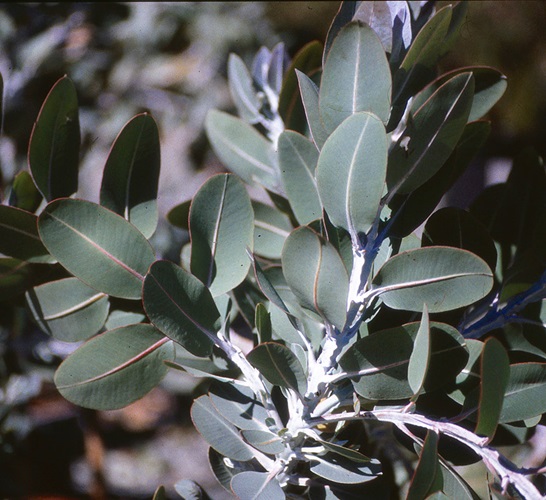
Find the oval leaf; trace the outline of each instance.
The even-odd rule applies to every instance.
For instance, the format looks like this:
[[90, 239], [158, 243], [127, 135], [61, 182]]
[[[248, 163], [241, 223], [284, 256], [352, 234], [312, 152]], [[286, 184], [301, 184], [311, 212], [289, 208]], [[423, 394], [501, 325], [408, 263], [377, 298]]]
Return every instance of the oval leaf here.
[[58, 80], [46, 97], [32, 131], [29, 147], [28, 156], [29, 167], [37, 187], [45, 198], [49, 201], [62, 197], [67, 197], [76, 192], [78, 185], [78, 173], [80, 142], [80, 131], [77, 96], [75, 88], [71, 80], [65, 76]]
[[104, 169], [100, 193], [100, 201], [102, 205], [125, 218], [134, 225], [148, 238], [153, 234], [157, 225], [158, 212], [157, 207], [157, 195], [160, 166], [160, 154], [159, 131], [153, 118], [147, 112], [133, 117], [124, 127], [117, 137], [110, 152]]
[[[289, 217], [278, 210], [270, 206], [260, 202], [252, 201], [252, 206], [254, 213], [254, 251], [256, 254], [266, 258], [277, 259], [281, 257], [282, 249], [285, 241], [293, 228], [291, 223]], [[245, 259], [250, 263], [249, 257], [245, 255]]]
[[83, 407], [104, 410], [110, 410], [123, 407], [141, 398], [159, 383], [169, 370], [163, 361], [174, 359], [174, 349], [171, 341], [150, 325], [139, 324], [120, 328], [106, 332], [90, 340], [79, 348], [60, 365], [55, 375], [55, 384], [62, 395], [70, 401]]
[[154, 252], [147, 240], [136, 228], [121, 217], [102, 206], [82, 200], [70, 199], [62, 199], [49, 203], [38, 219], [38, 230], [44, 244], [50, 253], [71, 273], [93, 288], [116, 297], [131, 299], [137, 299], [141, 297], [142, 282], [149, 266], [154, 261]]
[[210, 178], [201, 188], [193, 199], [190, 210], [191, 258], [191, 271], [209, 288], [213, 296], [218, 296], [231, 290], [241, 283], [246, 276], [250, 265], [250, 260], [247, 255], [247, 248], [253, 249], [254, 216], [250, 199], [242, 182], [232, 174], [220, 174]]
[[358, 113], [345, 120], [327, 140], [320, 154], [316, 175], [321, 200], [333, 224], [342, 227], [354, 235], [359, 232], [366, 233], [377, 216], [379, 204], [384, 191], [387, 163], [387, 138], [383, 124], [378, 118], [369, 113]]
[[102, 328], [108, 315], [109, 307], [108, 297], [103, 293], [98, 292], [76, 278], [68, 278], [51, 282], [36, 287], [26, 293], [27, 303], [35, 319], [43, 331], [62, 341], [69, 342], [83, 341], [95, 334]]
[[325, 240], [307, 226], [303, 226], [292, 232], [285, 243], [282, 256], [283, 273], [290, 288], [306, 308], [313, 310], [339, 329], [345, 325], [348, 289], [348, 276], [342, 260], [334, 246]]
[[379, 271], [373, 280], [373, 284], [384, 303], [391, 308], [419, 312], [425, 302], [430, 312], [442, 312], [469, 305], [482, 298], [489, 292], [493, 284], [492, 272], [487, 264], [481, 259], [468, 251], [447, 247], [426, 247], [408, 251], [397, 255], [388, 260]]
[[231, 488], [233, 492], [239, 499], [250, 500], [278, 500], [286, 497], [277, 479], [273, 478], [266, 472], [245, 471], [235, 475], [231, 481]]
[[367, 111], [376, 114], [385, 124], [389, 118], [391, 97], [391, 73], [384, 49], [375, 32], [368, 25], [358, 22], [351, 22], [340, 30], [331, 47], [325, 62], [321, 81], [319, 102], [321, 115], [327, 129], [330, 133], [345, 119], [355, 113], [363, 111]]
[[214, 341], [219, 327], [217, 323], [220, 316], [209, 290], [195, 277], [169, 261], [156, 261], [151, 267], [145, 278], [143, 288], [143, 302], [145, 311], [153, 324], [166, 335], [196, 356], [204, 357], [211, 354]]
[[312, 455], [308, 454], [307, 457], [310, 461], [310, 468], [313, 473], [323, 478], [336, 483], [349, 484], [357, 484], [366, 482], [374, 479], [381, 474], [380, 462], [376, 460], [372, 460], [365, 462], [355, 462], [337, 454], [329, 452], [321, 456]]

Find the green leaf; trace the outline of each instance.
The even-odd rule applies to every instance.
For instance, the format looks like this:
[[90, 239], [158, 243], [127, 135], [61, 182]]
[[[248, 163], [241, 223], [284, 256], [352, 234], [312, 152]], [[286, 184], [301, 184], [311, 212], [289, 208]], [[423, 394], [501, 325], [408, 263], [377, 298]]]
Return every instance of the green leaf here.
[[272, 331], [271, 316], [266, 307], [262, 303], [258, 303], [256, 307], [255, 314], [255, 323], [258, 334], [259, 343], [262, 343], [271, 341], [272, 335]]
[[247, 442], [255, 448], [264, 453], [272, 455], [279, 454], [285, 451], [285, 446], [281, 438], [276, 434], [268, 430], [242, 430], [242, 435]]
[[146, 318], [144, 314], [138, 312], [134, 312], [121, 310], [112, 310], [109, 315], [104, 326], [106, 330], [112, 330], [120, 327], [143, 322]]
[[418, 464], [413, 475], [407, 496], [407, 500], [420, 500], [426, 498], [432, 493], [436, 491], [433, 487], [435, 477], [439, 466], [437, 449], [438, 445], [438, 435], [436, 432], [428, 431], [420, 456]]
[[321, 115], [326, 128], [330, 132], [334, 131], [339, 124], [354, 113], [368, 111], [376, 115], [385, 123], [389, 119], [391, 99], [391, 74], [388, 62], [382, 44], [372, 28], [360, 22], [351, 22], [340, 30], [331, 47], [325, 62], [321, 81], [319, 102]]
[[452, 207], [447, 207], [439, 210], [432, 215], [428, 220], [425, 226], [422, 240], [423, 246], [448, 246], [467, 250], [482, 258], [489, 266], [493, 271], [496, 268], [497, 254], [494, 243], [485, 226], [475, 218], [470, 213], [458, 208]]
[[373, 280], [373, 286], [385, 304], [391, 308], [419, 312], [426, 303], [430, 313], [447, 311], [469, 305], [484, 297], [490, 290], [493, 284], [492, 272], [487, 264], [481, 259], [468, 251], [440, 246], [416, 249], [401, 253], [391, 258], [381, 268]]
[[257, 399], [252, 390], [244, 386], [225, 383], [214, 383], [209, 392], [209, 396], [214, 406], [223, 417], [238, 428], [244, 430], [268, 430], [265, 422], [269, 415], [267, 411]]
[[190, 210], [191, 258], [191, 272], [209, 288], [213, 296], [218, 296], [231, 290], [241, 283], [247, 275], [251, 263], [246, 253], [248, 248], [253, 249], [254, 227], [254, 217], [250, 199], [243, 184], [236, 176], [229, 174], [219, 174], [210, 178], [200, 189], [193, 199]]
[[172, 208], [167, 214], [167, 220], [173, 225], [177, 227], [182, 229], [189, 230], [189, 214], [190, 210], [191, 200], [187, 200]]
[[[293, 228], [291, 223], [289, 217], [273, 207], [257, 201], [252, 201], [252, 206], [254, 214], [254, 251], [256, 254], [266, 258], [276, 259], [281, 258], [282, 248], [287, 237]], [[247, 262], [247, 271], [250, 261], [245, 254], [245, 262]]]
[[279, 500], [286, 496], [277, 480], [266, 472], [245, 471], [235, 475], [231, 481], [231, 488], [233, 492], [239, 499], [250, 500]]
[[283, 249], [282, 259], [283, 273], [290, 288], [298, 298], [303, 306], [318, 313], [322, 317], [341, 330], [345, 323], [346, 315], [348, 287], [348, 276], [340, 256], [334, 246], [325, 240], [306, 225], [293, 231], [288, 238]]
[[443, 482], [442, 490], [448, 499], [467, 500], [480, 500], [480, 498], [462, 477], [442, 460], [440, 460], [440, 465], [439, 472], [442, 476], [442, 484]]
[[320, 114], [319, 101], [319, 89], [311, 79], [303, 73], [296, 71], [297, 75], [301, 98], [303, 105], [309, 132], [313, 142], [318, 150], [322, 149], [324, 144], [327, 139], [329, 134], [325, 127], [324, 122]]
[[35, 319], [43, 331], [62, 341], [69, 342], [74, 342], [86, 340], [100, 330], [105, 323], [109, 309], [108, 296], [91, 288], [76, 278], [67, 278], [40, 285], [27, 292], [26, 297], [27, 303]]
[[453, 77], [459, 74], [471, 72], [474, 77], [475, 85], [475, 91], [472, 105], [468, 120], [470, 122], [481, 119], [489, 111], [502, 96], [506, 90], [507, 84], [506, 77], [494, 68], [483, 66], [473, 66], [453, 70], [444, 74], [432, 82], [413, 98], [411, 105], [411, 109], [415, 110], [422, 106], [429, 97], [443, 84]]
[[35, 185], [29, 172], [25, 170], [18, 173], [15, 177], [13, 181], [9, 197], [9, 205], [30, 212], [35, 212], [38, 208], [43, 198], [41, 194]]
[[546, 363], [519, 363], [510, 366], [510, 374], [504, 397], [504, 402], [499, 420], [499, 423], [511, 422], [528, 419], [546, 413]]
[[252, 460], [254, 454], [251, 447], [245, 443], [237, 429], [220, 415], [212, 403], [209, 397], [205, 395], [194, 400], [191, 409], [191, 418], [195, 427], [207, 442], [218, 452], [225, 456], [235, 460], [244, 461]]
[[481, 370], [480, 399], [478, 417], [475, 433], [490, 438], [494, 436], [502, 410], [505, 392], [509, 378], [510, 372], [509, 359], [506, 351], [500, 342], [496, 339], [492, 337], [485, 341], [481, 358]]
[[153, 118], [147, 112], [135, 116], [127, 123], [117, 137], [110, 152], [104, 169], [100, 193], [100, 204], [122, 216], [134, 225], [148, 238], [152, 236], [156, 228], [158, 219], [157, 196], [160, 167], [160, 152], [159, 131]]
[[315, 40], [307, 44], [295, 54], [290, 66], [286, 72], [279, 97], [279, 104], [278, 109], [287, 129], [302, 131], [305, 129], [305, 117], [303, 108], [298, 89], [298, 72], [308, 75], [314, 75], [320, 70], [322, 61], [322, 52], [323, 48], [321, 43]]
[[104, 410], [121, 408], [141, 398], [159, 383], [169, 370], [163, 361], [174, 359], [174, 349], [171, 341], [150, 325], [138, 324], [109, 331], [93, 338], [80, 347], [59, 366], [54, 379], [58, 390], [68, 400], [83, 407]]
[[453, 151], [463, 133], [471, 108], [474, 90], [474, 81], [471, 73], [463, 73], [452, 78], [444, 84], [418, 109], [409, 117], [407, 126], [390, 153], [387, 172], [387, 180], [390, 190], [402, 194], [409, 193], [419, 187], [437, 173]]
[[259, 345], [247, 354], [247, 358], [250, 363], [259, 370], [262, 375], [271, 383], [280, 387], [289, 388], [294, 390], [302, 395], [306, 393], [307, 382], [304, 370], [300, 362], [294, 353], [286, 347], [280, 344], [272, 342], [268, 342]]
[[36, 185], [44, 197], [49, 201], [62, 197], [67, 197], [76, 192], [78, 185], [78, 173], [80, 142], [80, 131], [77, 96], [74, 85], [70, 79], [65, 76], [56, 82], [45, 99], [33, 128], [29, 145], [28, 158], [29, 166]]
[[376, 460], [372, 460], [358, 463], [334, 453], [327, 453], [319, 457], [319, 456], [308, 454], [306, 456], [311, 462], [310, 469], [314, 474], [332, 482], [344, 484], [360, 484], [372, 480], [381, 474], [380, 462]]
[[370, 458], [355, 450], [326, 441], [322, 440], [317, 441], [329, 452], [337, 454], [350, 460], [354, 462], [361, 463], [369, 462], [372, 460]]
[[273, 145], [250, 125], [241, 120], [226, 113], [216, 110], [210, 110], [207, 115], [205, 122], [205, 128], [209, 139], [216, 154], [225, 166], [249, 184], [259, 183], [271, 191], [278, 192], [280, 181], [274, 161], [274, 155]]
[[246, 66], [242, 60], [238, 55], [231, 53], [228, 59], [228, 81], [231, 95], [238, 112], [242, 119], [251, 124], [258, 123], [260, 119], [260, 111], [261, 104], [253, 85], [252, 78]]
[[321, 200], [333, 224], [346, 230], [353, 235], [358, 232], [367, 233], [377, 216], [379, 203], [384, 192], [387, 163], [387, 138], [383, 124], [378, 118], [369, 113], [357, 113], [345, 120], [331, 135], [323, 146], [318, 162], [316, 176]]
[[0, 301], [14, 297], [26, 291], [31, 286], [32, 278], [31, 265], [27, 262], [11, 258], [0, 258]]
[[227, 459], [213, 448], [209, 446], [208, 454], [209, 462], [214, 475], [218, 481], [227, 491], [231, 493], [230, 484], [233, 477], [240, 472], [248, 470], [253, 470], [253, 466], [252, 462], [247, 462], [235, 461], [231, 459]]
[[[415, 394], [408, 382], [408, 367], [420, 323], [411, 323], [402, 326], [380, 331], [356, 341], [338, 361], [343, 369], [352, 380], [355, 390], [366, 399], [375, 400], [393, 400], [409, 398]], [[452, 382], [464, 366], [468, 357], [464, 338], [452, 327], [446, 324], [430, 322], [430, 361], [423, 388], [427, 392]]]
[[142, 282], [149, 266], [154, 260], [153, 249], [142, 234], [122, 217], [99, 205], [82, 200], [70, 199], [60, 199], [48, 204], [38, 219], [38, 231], [45, 246], [52, 256], [71, 273], [93, 288], [113, 296], [130, 299], [139, 299], [141, 295]]
[[427, 375], [430, 359], [430, 332], [428, 310], [425, 303], [423, 309], [423, 313], [420, 325], [416, 335], [412, 352], [409, 360], [408, 369], [408, 382], [410, 387], [416, 397], [422, 391]]
[[220, 314], [208, 289], [194, 276], [169, 261], [156, 261], [150, 268], [144, 280], [143, 293], [144, 308], [152, 323], [167, 336], [196, 356], [204, 357], [210, 355], [219, 325]]
[[154, 493], [152, 500], [167, 500], [166, 492], [164, 486], [159, 486]]
[[0, 252], [7, 256], [34, 263], [54, 263], [55, 259], [50, 255], [42, 243], [37, 228], [37, 217], [33, 214], [17, 208], [0, 204]]
[[302, 135], [286, 129], [280, 136], [278, 143], [279, 165], [281, 176], [290, 205], [299, 223], [303, 225], [322, 217], [322, 206], [318, 192], [315, 177], [315, 172], [319, 155], [318, 151], [314, 144]]

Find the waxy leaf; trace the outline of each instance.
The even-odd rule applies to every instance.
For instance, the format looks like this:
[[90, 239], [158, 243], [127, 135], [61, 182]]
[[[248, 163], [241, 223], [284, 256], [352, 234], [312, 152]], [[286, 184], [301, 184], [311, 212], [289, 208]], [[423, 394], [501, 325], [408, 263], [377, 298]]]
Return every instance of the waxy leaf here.
[[438, 435], [436, 432], [428, 431], [420, 456], [418, 464], [413, 475], [407, 496], [407, 500], [420, 500], [424, 498], [428, 498], [430, 494], [439, 490], [434, 487], [434, 481], [437, 475], [439, 466], [438, 461]]
[[491, 438], [494, 436], [502, 410], [505, 393], [510, 373], [509, 359], [506, 351], [500, 342], [495, 338], [491, 337], [485, 342], [481, 358], [481, 369], [480, 398], [478, 416], [478, 420], [475, 431], [476, 434], [485, 436]]
[[238, 112], [241, 117], [247, 122], [251, 124], [259, 122], [260, 116], [260, 111], [261, 104], [253, 85], [252, 78], [246, 66], [242, 60], [238, 55], [231, 53], [228, 59], [228, 79], [230, 92]]
[[34, 263], [54, 263], [55, 259], [50, 255], [42, 243], [37, 228], [37, 217], [33, 214], [17, 208], [0, 204], [0, 252], [4, 255]]
[[426, 304], [423, 309], [423, 314], [419, 328], [416, 335], [412, 352], [409, 360], [408, 369], [408, 382], [416, 397], [423, 388], [425, 382], [430, 360], [430, 331], [428, 313]]
[[276, 434], [268, 430], [242, 430], [242, 435], [247, 442], [255, 448], [264, 453], [272, 455], [279, 454], [285, 450], [285, 446], [281, 438]]
[[209, 444], [217, 451], [225, 456], [235, 460], [246, 461], [251, 460], [254, 454], [251, 447], [245, 443], [238, 430], [221, 415], [216, 409], [208, 396], [204, 395], [194, 400], [191, 409], [191, 416], [194, 426]]
[[174, 349], [171, 341], [150, 325], [138, 324], [111, 330], [93, 338], [79, 348], [60, 365], [55, 375], [55, 384], [62, 395], [70, 401], [83, 407], [104, 410], [110, 410], [123, 407], [141, 398], [159, 383], [169, 370], [163, 361], [174, 360]]
[[117, 137], [109, 154], [104, 170], [100, 193], [100, 204], [122, 216], [134, 225], [148, 238], [152, 236], [156, 228], [158, 215], [157, 202], [157, 195], [160, 166], [160, 154], [159, 131], [153, 118], [147, 112], [136, 116], [127, 123]]
[[474, 88], [474, 81], [471, 73], [463, 73], [452, 78], [444, 84], [414, 113], [410, 115], [407, 126], [389, 155], [387, 178], [389, 189], [400, 194], [409, 193], [420, 186], [438, 172], [453, 151], [462, 134], [467, 122], [472, 103]]
[[208, 137], [216, 154], [225, 166], [240, 177], [246, 182], [250, 184], [258, 183], [275, 192], [279, 190], [280, 181], [278, 173], [274, 163], [274, 156], [273, 145], [250, 125], [238, 118], [217, 110], [210, 110], [206, 116], [205, 126]]
[[135, 227], [120, 216], [101, 206], [87, 201], [74, 199], [60, 199], [49, 203], [38, 219], [38, 231], [45, 246], [53, 257], [72, 274], [96, 290], [118, 297], [130, 299], [139, 299], [141, 295], [142, 282], [149, 266], [154, 261], [154, 252], [147, 240]]
[[325, 127], [324, 122], [320, 114], [319, 101], [319, 89], [309, 77], [303, 73], [297, 71], [297, 75], [301, 98], [303, 105], [309, 131], [312, 139], [317, 149], [321, 150], [329, 134]]
[[419, 312], [426, 302], [429, 312], [442, 312], [469, 305], [482, 298], [489, 292], [493, 284], [492, 271], [484, 261], [468, 251], [447, 247], [426, 247], [401, 253], [388, 260], [379, 271], [373, 280], [373, 284], [384, 303], [391, 308]]
[[26, 293], [26, 300], [35, 320], [43, 330], [58, 339], [67, 342], [83, 341], [95, 334], [102, 328], [108, 315], [109, 307], [108, 297], [104, 293], [98, 292], [76, 278], [68, 278], [50, 282], [36, 287]]
[[9, 197], [9, 205], [33, 213], [38, 209], [43, 198], [41, 194], [35, 185], [29, 172], [25, 170], [23, 170], [16, 175], [13, 181]]
[[240, 472], [250, 470], [254, 470], [254, 465], [252, 462], [238, 461], [228, 459], [219, 453], [213, 448], [209, 447], [208, 453], [209, 463], [214, 475], [219, 482], [227, 491], [231, 493], [230, 484], [233, 477]]
[[290, 205], [299, 223], [304, 225], [322, 217], [322, 206], [318, 192], [315, 177], [315, 170], [318, 162], [319, 154], [314, 144], [302, 135], [286, 129], [280, 136], [278, 143], [279, 165], [281, 176]]
[[341, 257], [333, 245], [325, 240], [306, 225], [293, 231], [288, 238], [283, 249], [282, 259], [283, 273], [290, 288], [300, 301], [303, 306], [318, 313], [322, 317], [340, 329], [344, 327], [346, 316], [348, 285], [348, 276]]
[[247, 255], [247, 248], [253, 249], [254, 229], [253, 211], [250, 199], [243, 184], [236, 176], [229, 174], [220, 174], [212, 177], [204, 184], [195, 196], [190, 208], [191, 260], [191, 272], [209, 288], [213, 296], [218, 296], [231, 290], [241, 283], [246, 276], [250, 265], [250, 260]]
[[258, 343], [269, 342], [272, 338], [272, 331], [271, 316], [266, 307], [262, 303], [258, 303], [256, 307], [255, 314], [255, 324], [258, 335]]
[[247, 500], [278, 500], [284, 498], [285, 495], [278, 481], [266, 472], [245, 471], [235, 475], [231, 481], [231, 489], [237, 498]]
[[[366, 399], [377, 400], [392, 400], [410, 398], [415, 394], [408, 382], [408, 368], [420, 323], [411, 323], [399, 327], [380, 331], [363, 338], [354, 343], [341, 358], [339, 363], [351, 379], [356, 391]], [[446, 324], [430, 322], [430, 356], [429, 365], [423, 387], [425, 391], [433, 390], [447, 383], [452, 382], [464, 366], [468, 357], [463, 338], [454, 328]]]
[[367, 232], [377, 217], [379, 203], [384, 192], [387, 163], [387, 138], [383, 124], [377, 117], [369, 113], [356, 113], [346, 120], [333, 132], [324, 145], [319, 157], [316, 176], [321, 200], [332, 223], [347, 230], [352, 235]]
[[45, 198], [49, 201], [62, 197], [67, 197], [76, 192], [78, 185], [78, 173], [80, 142], [80, 131], [77, 97], [74, 85], [70, 79], [65, 76], [56, 82], [44, 101], [31, 135], [28, 154], [29, 167], [37, 187]]
[[252, 365], [256, 367], [265, 378], [271, 383], [278, 386], [292, 389], [302, 395], [306, 393], [307, 382], [304, 370], [300, 362], [294, 353], [286, 347], [280, 344], [272, 342], [268, 342], [259, 345], [248, 354], [247, 358]]
[[227, 420], [240, 429], [245, 430], [268, 430], [265, 421], [269, 416], [268, 412], [257, 399], [252, 390], [244, 386], [231, 384], [219, 383], [214, 383], [209, 392], [209, 396], [213, 404], [220, 414]]
[[211, 354], [216, 333], [219, 329], [219, 321], [220, 315], [209, 291], [201, 281], [173, 263], [166, 261], [156, 261], [150, 268], [145, 278], [143, 288], [143, 298], [144, 308], [152, 323], [167, 336], [184, 347], [188, 351], [196, 356], [204, 357]]
[[[285, 241], [293, 228], [291, 223], [289, 217], [278, 210], [270, 206], [260, 202], [252, 201], [252, 206], [254, 214], [254, 251], [256, 254], [266, 258], [277, 259], [281, 257], [282, 249]], [[250, 263], [249, 257], [245, 255], [247, 270]]]
[[382, 122], [387, 123], [390, 114], [391, 92], [391, 73], [384, 49], [381, 42], [371, 27], [359, 22], [351, 22], [340, 30], [331, 47], [325, 62], [321, 81], [319, 102], [320, 112], [326, 128], [330, 132], [334, 131], [339, 124], [354, 113], [368, 111], [376, 115]]
[[366, 482], [372, 480], [381, 474], [381, 469], [380, 462], [376, 460], [372, 460], [365, 462], [355, 462], [339, 455], [334, 453], [329, 452], [321, 456], [307, 454], [307, 458], [311, 461], [310, 470], [315, 474], [323, 478], [336, 483], [349, 484], [357, 484]]

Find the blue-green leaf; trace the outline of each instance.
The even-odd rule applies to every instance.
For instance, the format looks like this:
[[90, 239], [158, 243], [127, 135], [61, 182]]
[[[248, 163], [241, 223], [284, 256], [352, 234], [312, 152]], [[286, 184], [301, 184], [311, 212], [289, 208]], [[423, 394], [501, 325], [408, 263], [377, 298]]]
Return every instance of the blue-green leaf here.
[[235, 475], [231, 481], [231, 488], [234, 494], [241, 500], [279, 500], [286, 497], [278, 481], [266, 472], [245, 471]]
[[408, 382], [415, 395], [417, 397], [423, 388], [428, 370], [430, 359], [430, 331], [428, 314], [428, 310], [425, 303], [423, 309], [423, 313], [420, 325], [416, 335], [412, 352], [409, 360], [408, 369]]
[[296, 70], [300, 92], [309, 131], [312, 139], [317, 149], [321, 150], [329, 134], [325, 127], [325, 125], [320, 113], [319, 102], [319, 89], [311, 79], [305, 74]]

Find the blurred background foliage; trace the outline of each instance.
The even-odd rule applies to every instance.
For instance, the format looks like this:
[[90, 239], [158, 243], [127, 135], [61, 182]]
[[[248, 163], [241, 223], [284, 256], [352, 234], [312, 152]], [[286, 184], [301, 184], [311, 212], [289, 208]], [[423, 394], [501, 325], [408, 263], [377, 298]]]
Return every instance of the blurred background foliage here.
[[[162, 170], [159, 188], [159, 208], [162, 219], [173, 206], [192, 197], [204, 180], [222, 168], [210, 150], [203, 132], [204, 117], [209, 108], [234, 110], [225, 77], [229, 52], [236, 52], [248, 64], [261, 45], [271, 48], [281, 40], [291, 56], [308, 41], [323, 40], [340, 2], [197, 2], [113, 3], [74, 2], [70, 3], [0, 3], [0, 71], [4, 80], [3, 120], [0, 141], [0, 192], [4, 201], [15, 176], [27, 168], [26, 157], [31, 130], [42, 103], [53, 84], [65, 73], [74, 81], [79, 94], [82, 147], [79, 197], [97, 201], [101, 172], [114, 139], [125, 123], [139, 112], [150, 111], [157, 122], [161, 133]], [[205, 447], [192, 429], [187, 412], [196, 382], [176, 374], [145, 399], [121, 411], [96, 413], [74, 408], [57, 395], [50, 382], [54, 365], [63, 357], [66, 347], [45, 337], [30, 323], [22, 302], [0, 303], [0, 496], [5, 497], [42, 496], [109, 498], [148, 498], [158, 484], [171, 485], [184, 476], [199, 481], [213, 498], [226, 498], [209, 473]], [[493, 131], [481, 157], [455, 188], [465, 195], [453, 198], [465, 205], [487, 180], [487, 165], [501, 167], [524, 146], [534, 146], [544, 157], [546, 140], [546, 2], [539, 1], [472, 1], [457, 45], [441, 63], [441, 70], [480, 64], [496, 67], [508, 77], [508, 91], [490, 114]], [[186, 233], [162, 223], [152, 242], [163, 256], [176, 260]]]

